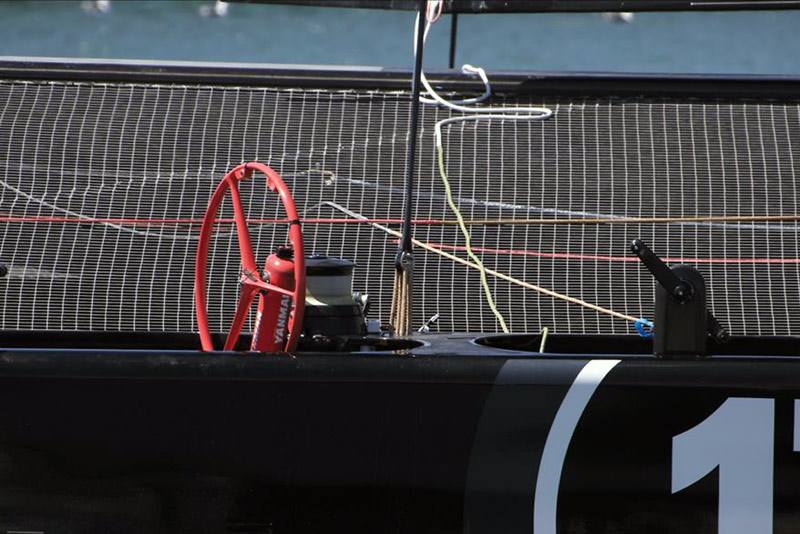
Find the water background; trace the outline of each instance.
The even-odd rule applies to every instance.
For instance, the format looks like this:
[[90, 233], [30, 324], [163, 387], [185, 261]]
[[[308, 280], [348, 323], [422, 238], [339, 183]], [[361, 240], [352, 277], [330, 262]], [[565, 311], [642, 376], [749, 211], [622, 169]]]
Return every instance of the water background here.
[[[230, 4], [226, 18], [203, 18], [198, 11], [211, 0], [112, 0], [110, 13], [88, 12], [79, 0], [4, 0], [0, 2], [0, 55], [90, 58], [108, 58], [409, 67], [413, 64], [411, 45], [414, 15], [409, 12], [244, 4]], [[800, 11], [726, 12], [637, 14], [633, 24], [611, 23], [596, 14], [485, 15], [461, 15], [459, 21], [457, 66], [466, 61], [490, 69], [518, 69], [631, 72], [800, 74]], [[425, 51], [427, 68], [447, 66], [450, 20], [445, 15], [434, 29]]]

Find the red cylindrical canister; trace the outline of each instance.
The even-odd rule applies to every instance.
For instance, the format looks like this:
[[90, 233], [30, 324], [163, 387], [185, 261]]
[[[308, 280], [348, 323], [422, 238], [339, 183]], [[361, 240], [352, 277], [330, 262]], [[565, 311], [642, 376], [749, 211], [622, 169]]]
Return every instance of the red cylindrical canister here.
[[[277, 352], [285, 350], [288, 335], [290, 311], [292, 307], [291, 297], [274, 291], [262, 291], [259, 297], [258, 308], [251, 347], [252, 351], [267, 352]], [[293, 252], [292, 248], [279, 248], [278, 252], [268, 255], [264, 269], [264, 280], [273, 285], [289, 290], [293, 290], [295, 286]]]

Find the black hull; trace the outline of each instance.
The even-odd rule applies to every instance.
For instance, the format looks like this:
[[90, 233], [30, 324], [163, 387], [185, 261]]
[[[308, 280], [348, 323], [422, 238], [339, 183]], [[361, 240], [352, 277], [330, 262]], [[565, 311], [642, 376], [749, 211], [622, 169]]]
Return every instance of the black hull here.
[[[557, 413], [576, 377], [592, 360], [580, 357], [500, 356], [486, 348], [485, 355], [418, 356], [402, 355], [207, 356], [186, 352], [156, 353], [57, 351], [6, 351], [0, 360], [0, 527], [1, 531], [102, 532], [531, 532], [542, 456]], [[797, 362], [786, 358], [712, 358], [704, 361], [670, 362], [643, 357], [623, 357], [600, 383], [579, 419], [565, 456], [557, 497], [557, 532], [714, 532], [719, 511], [715, 472], [680, 493], [670, 491], [671, 439], [704, 420], [730, 398], [763, 399], [774, 402], [774, 532], [791, 532], [800, 524], [796, 506], [800, 465], [792, 443], [795, 398], [800, 397]]]

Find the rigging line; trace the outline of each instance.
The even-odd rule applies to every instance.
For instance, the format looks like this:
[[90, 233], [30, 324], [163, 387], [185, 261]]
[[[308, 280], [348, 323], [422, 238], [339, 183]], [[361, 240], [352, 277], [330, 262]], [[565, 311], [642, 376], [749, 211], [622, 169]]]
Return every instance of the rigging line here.
[[[484, 93], [478, 97], [452, 101], [447, 100], [438, 95], [429, 82], [422, 69], [421, 74], [421, 81], [427, 92], [428, 98], [422, 97], [420, 101], [429, 104], [439, 104], [451, 110], [466, 113], [522, 113], [535, 115], [546, 118], [553, 114], [551, 109], [539, 107], [518, 107], [512, 108], [496, 107], [474, 108], [464, 106], [479, 103], [489, 98], [492, 93], [490, 84], [484, 69], [467, 64], [463, 64], [462, 73], [473, 76], [479, 76], [484, 86]], [[430, 0], [428, 4], [429, 8], [422, 39], [424, 45], [431, 27], [438, 20], [438, 16], [433, 16], [432, 12], [439, 0]], [[418, 29], [414, 31], [414, 52], [417, 52], [417, 43]], [[415, 28], [419, 26], [419, 14]]]
[[[599, 213], [587, 211], [550, 208], [513, 204], [496, 201], [481, 200], [464, 197], [453, 197], [461, 205], [473, 205], [483, 207], [533, 212], [567, 216], [567, 219], [489, 219], [500, 224], [514, 224], [503, 222], [516, 220], [529, 221], [533, 224], [553, 224], [548, 221], [570, 221], [570, 224], [582, 224], [579, 220], [594, 223], [612, 224], [619, 219], [621, 224], [630, 223], [668, 223], [689, 226], [697, 226], [736, 230], [764, 230], [782, 232], [798, 233], [800, 229], [775, 225], [743, 224], [727, 224], [727, 222], [737, 222], [734, 219], [716, 221], [712, 219], [707, 222], [705, 217], [689, 218], [685, 221], [680, 217], [672, 219], [664, 218], [641, 219], [625, 216]], [[403, 194], [402, 189], [386, 185], [378, 184], [363, 180], [343, 177], [336, 175], [330, 178], [334, 181], [342, 181], [385, 192]], [[766, 217], [784, 217], [782, 216], [754, 216], [751, 220], [744, 216], [739, 219], [743, 222], [766, 220], [800, 220], [800, 215], [790, 215], [783, 219], [770, 219]], [[417, 191], [413, 193], [417, 198], [432, 200], [446, 200], [445, 195]]]
[[[197, 218], [87, 218], [83, 219], [75, 218], [40, 216], [22, 216], [0, 215], [0, 222], [19, 223], [31, 222], [60, 223], [97, 224], [144, 225], [165, 225], [188, 226], [200, 226], [204, 220]], [[353, 219], [329, 218], [317, 218], [315, 219], [299, 219], [302, 224], [366, 224], [367, 221]], [[284, 218], [279, 219], [271, 218], [249, 218], [245, 221], [250, 224], [290, 224], [291, 220]], [[375, 219], [372, 221], [390, 224], [402, 224], [402, 219]], [[218, 219], [212, 224], [235, 224], [235, 219]], [[419, 220], [418, 224], [434, 224], [438, 221], [431, 221]]]
[[[93, 223], [105, 225], [127, 233], [148, 237], [156, 237], [160, 239], [184, 240], [191, 241], [199, 239], [191, 234], [183, 235], [171, 235], [158, 232], [143, 231], [127, 228], [125, 226], [137, 225], [174, 224], [201, 224], [203, 219], [142, 219], [120, 218], [104, 218], [90, 217], [78, 212], [61, 207], [34, 196], [16, 187], [5, 181], [0, 180], [0, 186], [4, 187], [34, 203], [71, 216], [73, 218], [41, 217], [19, 217], [8, 215], [0, 216], [0, 222], [59, 222], [63, 223], [72, 222], [83, 224], [89, 224]], [[328, 176], [335, 177], [334, 173], [330, 171], [315, 169], [308, 170], [286, 175], [288, 177], [297, 177], [313, 173], [321, 174]]]
[[[486, 267], [486, 272], [491, 275], [528, 289], [575, 304], [621, 319], [636, 323], [641, 319], [593, 304], [583, 300], [523, 281]], [[480, 269], [477, 265], [470, 261], [448, 253], [418, 239], [412, 238], [414, 244], [433, 253], [474, 269]], [[325, 201], [319, 204], [327, 205], [352, 217], [367, 220], [364, 216], [331, 201]], [[375, 228], [395, 237], [401, 237], [401, 233], [378, 223], [367, 223]]]
[[[128, 223], [136, 219], [124, 219], [88, 217], [79, 212], [60, 207], [43, 199], [38, 198], [5, 181], [0, 178], [0, 187], [4, 187], [33, 203], [71, 216], [73, 218], [42, 218], [17, 217], [9, 216], [0, 218], [0, 222], [62, 222], [95, 223], [103, 225], [128, 233], [145, 237], [155, 237], [159, 239], [194, 241], [200, 238], [191, 234], [183, 235], [172, 235], [159, 232], [142, 231], [126, 227], [140, 223]], [[334, 178], [335, 174], [331, 171], [312, 169], [287, 175], [287, 177], [296, 177], [313, 173], [317, 173]], [[183, 222], [176, 219], [176, 224], [183, 224]], [[203, 219], [195, 219], [201, 223]], [[148, 222], [143, 224], [148, 225], [152, 223]], [[218, 233], [217, 236], [226, 235]], [[191, 219], [193, 225], [195, 220]]]
[[[770, 221], [779, 222], [790, 222], [800, 220], [800, 214], [790, 214], [786, 215], [758, 215], [704, 216], [674, 217], [640, 217], [612, 216], [615, 218], [570, 218], [506, 219], [475, 219], [464, 221], [469, 225], [544, 225], [573, 224], [577, 225], [586, 224], [670, 224], [707, 223], [724, 222], [728, 223], [735, 222]], [[774, 229], [775, 227], [759, 225], [757, 226], [747, 225], [747, 229]], [[456, 221], [439, 221], [439, 224], [454, 224]], [[733, 228], [743, 228], [738, 225]], [[792, 228], [776, 227], [786, 229]]]
[[[589, 255], [570, 253], [539, 252], [524, 250], [481, 248], [472, 247], [472, 250], [497, 254], [530, 256], [542, 258], [563, 259], [573, 259], [587, 261], [600, 261], [640, 263], [639, 259], [635, 257], [620, 256]], [[676, 257], [665, 257], [663, 261], [674, 263], [724, 264], [800, 264], [800, 258], [698, 258]], [[466, 247], [428, 242], [429, 245], [442, 249], [450, 250], [465, 251]]]
[[[438, 165], [440, 176], [445, 188], [447, 203], [456, 218], [465, 242], [467, 253], [477, 266], [480, 273], [481, 282], [488, 305], [498, 321], [504, 333], [508, 334], [509, 330], [502, 315], [495, 304], [488, 282], [486, 269], [481, 260], [471, 249], [471, 237], [458, 206], [454, 201], [444, 162], [444, 151], [442, 142], [441, 129], [443, 125], [459, 121], [474, 120], [489, 120], [493, 118], [519, 120], [542, 120], [550, 117], [553, 113], [551, 109], [538, 107], [517, 107], [511, 108], [489, 107], [483, 108], [465, 107], [464, 104], [476, 104], [490, 97], [491, 87], [483, 69], [464, 64], [462, 71], [466, 74], [478, 74], [484, 83], [485, 90], [484, 94], [476, 98], [457, 101], [449, 101], [441, 97], [428, 82], [422, 69], [420, 69], [421, 81], [432, 100], [422, 98], [422, 102], [441, 105], [452, 111], [468, 113], [473, 113], [468, 117], [458, 117], [438, 121], [435, 126], [435, 141], [438, 154]], [[422, 35], [418, 34], [421, 21], [421, 10], [418, 12], [414, 43], [414, 53], [421, 52], [431, 27], [439, 18], [443, 4], [442, 0], [428, 0], [427, 5], [426, 20]]]
[[[68, 215], [82, 219], [89, 219], [85, 215], [65, 208], [61, 208], [42, 199], [39, 199], [0, 179], [0, 186], [4, 187], [10, 190], [34, 203]], [[156, 232], [142, 231], [129, 228], [120, 224], [108, 223], [99, 223], [123, 232], [146, 237], [156, 237], [160, 239], [185, 240], [197, 240], [198, 237], [190, 235], [166, 235]]]
[[[42, 164], [33, 165], [21, 164], [17, 165], [0, 162], [0, 169], [4, 169], [7, 176], [12, 171], [19, 173], [23, 171], [48, 175], [57, 174], [63, 178], [94, 180], [100, 181], [112, 179], [115, 183], [112, 187], [105, 183], [104, 186], [122, 189], [144, 189], [147, 181], [196, 182], [204, 176], [207, 172], [224, 174], [224, 169], [206, 171], [198, 170], [186, 170], [177, 174], [165, 175], [158, 173], [151, 175], [142, 174], [137, 181], [133, 181], [128, 177], [124, 177], [126, 181], [121, 181], [119, 175], [115, 173], [94, 172], [90, 170], [84, 171], [79, 169], [62, 172], [60, 168], [54, 168], [50, 165]], [[282, 179], [303, 177], [312, 174], [335, 175], [333, 171], [316, 168], [312, 168], [292, 173], [279, 173]], [[92, 187], [85, 190], [90, 191]], [[191, 176], [186, 174], [191, 172]]]
[[510, 332], [502, 315], [496, 305], [490, 288], [488, 282], [486, 269], [480, 258], [473, 252], [471, 244], [471, 236], [464, 222], [463, 216], [455, 203], [454, 203], [449, 181], [446, 174], [443, 151], [440, 139], [437, 139], [438, 164], [440, 173], [445, 189], [448, 204], [455, 215], [465, 241], [465, 249], [468, 255], [475, 263], [479, 268], [481, 284], [484, 290], [487, 302], [491, 310], [497, 319], [504, 333]]
[[421, 14], [430, 4], [425, 0], [418, 0], [415, 30], [414, 65], [412, 76], [411, 111], [408, 124], [403, 202], [403, 221], [400, 243], [395, 258], [395, 281], [392, 297], [390, 317], [390, 324], [395, 333], [402, 336], [409, 335], [411, 331], [412, 314], [413, 270], [413, 247], [412, 240], [413, 226], [412, 222], [413, 212], [415, 166], [417, 155], [417, 146], [420, 142], [419, 138], [420, 94], [421, 90], [420, 77], [423, 67], [424, 38], [420, 31], [425, 27]]
[[[568, 218], [532, 218], [464, 219], [467, 226], [476, 225], [487, 226], [492, 225], [609, 224], [674, 224], [694, 226], [707, 226], [729, 229], [728, 223], [757, 222], [788, 222], [800, 220], [800, 214], [774, 215], [744, 215], [661, 217], [632, 217], [625, 215], [604, 214], [594, 212], [522, 205], [460, 197], [455, 197], [459, 204], [468, 204], [502, 209], [519, 210], [566, 215]], [[281, 176], [295, 178], [312, 174], [321, 174], [330, 178], [331, 182], [342, 180], [352, 184], [400, 194], [404, 193], [403, 189], [383, 185], [357, 179], [342, 177], [333, 171], [322, 169], [309, 169]], [[797, 228], [772, 225], [747, 225], [735, 224], [732, 229], [789, 231], [796, 234]], [[413, 224], [432, 225], [457, 225], [457, 220], [413, 219]], [[444, 199], [443, 195], [416, 191], [412, 193], [419, 198], [435, 200]], [[468, 116], [444, 120], [442, 126], [458, 121], [469, 120]], [[402, 223], [401, 219], [387, 219], [369, 219], [377, 222], [394, 223]], [[253, 219], [254, 223], [274, 221], [266, 219]], [[365, 224], [362, 220], [354, 221], [346, 221]], [[309, 219], [310, 224], [317, 221]], [[506, 119], [514, 117], [501, 116]], [[339, 220], [330, 222], [345, 222]]]
[[[464, 224], [468, 226], [561, 225], [662, 224], [673, 224], [707, 222], [723, 222], [728, 223], [762, 221], [779, 222], [793, 222], [800, 221], [800, 215], [787, 215], [704, 216], [688, 217], [622, 217], [613, 219], [599, 218], [547, 218], [525, 219], [463, 219]], [[31, 216], [6, 214], [0, 214], [0, 222], [15, 223], [41, 222], [58, 223], [135, 225], [180, 225], [189, 226], [202, 224], [202, 218], [120, 218]], [[384, 224], [403, 224], [403, 218], [367, 218], [363, 219], [341, 218], [306, 218], [299, 221], [304, 224], [368, 224], [372, 222]], [[453, 219], [412, 219], [413, 224], [423, 226], [451, 226], [458, 225], [460, 221]], [[285, 218], [247, 218], [249, 224], [287, 224], [291, 221]], [[234, 219], [216, 219], [215, 224], [235, 224]], [[752, 229], [752, 225], [736, 225], [728, 229]], [[795, 227], [780, 227], [789, 230], [799, 230]]]

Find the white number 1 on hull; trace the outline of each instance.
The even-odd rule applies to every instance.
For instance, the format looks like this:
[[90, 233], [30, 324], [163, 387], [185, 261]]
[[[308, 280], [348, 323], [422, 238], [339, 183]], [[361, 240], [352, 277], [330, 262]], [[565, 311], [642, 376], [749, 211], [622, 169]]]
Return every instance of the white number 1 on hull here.
[[[672, 441], [672, 493], [678, 492], [700, 480], [715, 468], [719, 466], [719, 491], [718, 534], [771, 534], [773, 523], [774, 422], [774, 400], [757, 398], [729, 398], [712, 414], [698, 425], [674, 437]], [[800, 436], [797, 421], [799, 403], [795, 401], [794, 449], [799, 450]]]

